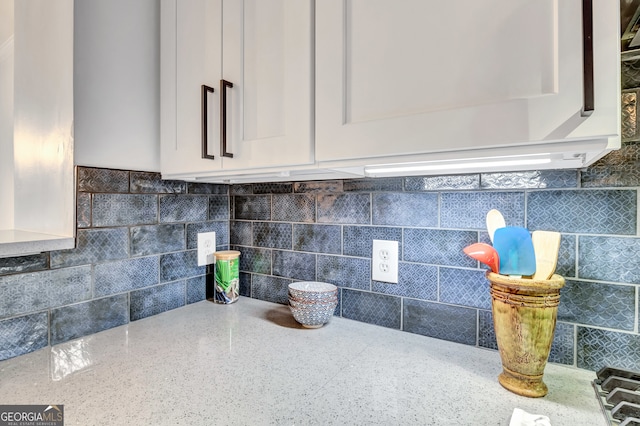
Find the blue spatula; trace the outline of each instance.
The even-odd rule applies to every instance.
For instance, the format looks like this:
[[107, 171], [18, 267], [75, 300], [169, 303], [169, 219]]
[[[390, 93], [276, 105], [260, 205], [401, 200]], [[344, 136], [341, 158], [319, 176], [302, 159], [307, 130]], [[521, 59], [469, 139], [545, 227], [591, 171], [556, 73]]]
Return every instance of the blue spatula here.
[[495, 230], [493, 241], [493, 245], [499, 255], [500, 267], [500, 274], [509, 275], [531, 276], [536, 272], [536, 262], [534, 249], [531, 236], [528, 230], [522, 227], [503, 227]]

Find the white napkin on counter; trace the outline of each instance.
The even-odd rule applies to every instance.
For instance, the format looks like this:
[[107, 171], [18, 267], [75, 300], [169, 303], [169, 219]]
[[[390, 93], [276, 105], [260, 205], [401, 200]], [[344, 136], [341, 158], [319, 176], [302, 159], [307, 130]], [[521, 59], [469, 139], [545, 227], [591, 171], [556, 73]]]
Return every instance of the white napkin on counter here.
[[518, 408], [514, 408], [509, 425], [510, 426], [551, 426], [550, 420], [547, 416], [535, 414], [528, 413], [523, 410]]

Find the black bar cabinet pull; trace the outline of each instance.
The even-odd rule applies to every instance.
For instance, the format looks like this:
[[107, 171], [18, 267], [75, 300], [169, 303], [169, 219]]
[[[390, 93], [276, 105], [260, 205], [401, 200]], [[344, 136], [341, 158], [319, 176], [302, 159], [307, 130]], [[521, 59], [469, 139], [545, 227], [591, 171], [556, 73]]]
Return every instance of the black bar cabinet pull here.
[[221, 156], [226, 157], [233, 158], [233, 154], [227, 151], [227, 141], [226, 137], [227, 119], [226, 108], [227, 104], [226, 99], [226, 87], [232, 88], [234, 84], [230, 82], [222, 79], [220, 81], [220, 132], [221, 146]]
[[213, 93], [215, 88], [205, 85], [201, 85], [201, 109], [202, 115], [201, 120], [202, 130], [202, 159], [214, 159], [214, 156], [208, 154], [208, 110], [207, 93], [209, 92]]
[[592, 0], [582, 0], [583, 27], [583, 94], [584, 102], [581, 116], [590, 116], [593, 112], [595, 108], [594, 101], [594, 76], [593, 43], [593, 5]]

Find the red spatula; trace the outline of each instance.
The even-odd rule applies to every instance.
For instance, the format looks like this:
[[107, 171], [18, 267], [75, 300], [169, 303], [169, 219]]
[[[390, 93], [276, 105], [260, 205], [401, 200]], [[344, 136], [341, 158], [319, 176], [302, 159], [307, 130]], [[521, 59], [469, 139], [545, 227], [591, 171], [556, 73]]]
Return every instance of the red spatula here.
[[486, 265], [490, 267], [491, 271], [498, 274], [499, 268], [499, 259], [497, 251], [491, 246], [487, 244], [483, 243], [474, 243], [464, 248], [462, 251], [470, 257], [477, 260]]

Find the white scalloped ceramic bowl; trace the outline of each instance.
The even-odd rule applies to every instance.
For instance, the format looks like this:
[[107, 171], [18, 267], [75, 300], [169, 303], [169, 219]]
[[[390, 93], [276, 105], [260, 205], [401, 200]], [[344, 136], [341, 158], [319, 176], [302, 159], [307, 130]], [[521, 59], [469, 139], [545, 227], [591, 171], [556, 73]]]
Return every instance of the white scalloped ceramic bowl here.
[[291, 307], [296, 308], [314, 310], [334, 309], [337, 305], [337, 298], [330, 299], [326, 301], [315, 301], [313, 302], [303, 301], [290, 297], [289, 298], [289, 303]]
[[333, 315], [338, 302], [337, 295], [337, 288], [335, 285], [321, 282], [297, 282], [289, 285], [289, 301], [290, 309], [295, 320], [307, 328], [318, 328], [329, 322]]
[[296, 282], [289, 284], [289, 296], [301, 301], [312, 301], [325, 300], [337, 298], [337, 288], [335, 285], [327, 283], [310, 281], [305, 281], [301, 282]]
[[327, 305], [310, 305], [303, 307], [298, 307], [290, 306], [290, 309], [295, 320], [306, 328], [319, 328], [329, 322], [334, 313], [337, 302]]

